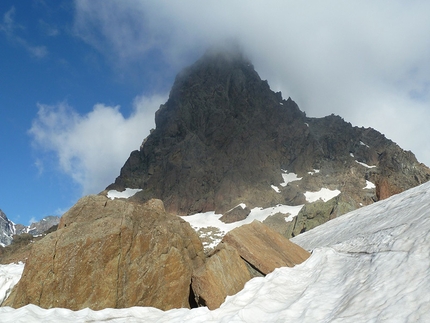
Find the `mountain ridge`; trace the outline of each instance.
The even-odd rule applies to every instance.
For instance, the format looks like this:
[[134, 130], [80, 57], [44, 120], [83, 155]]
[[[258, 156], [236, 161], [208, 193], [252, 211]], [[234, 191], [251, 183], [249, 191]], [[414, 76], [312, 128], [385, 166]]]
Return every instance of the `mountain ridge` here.
[[4, 212], [0, 208], [0, 243], [3, 247], [11, 244], [13, 240], [13, 235], [19, 235], [23, 233], [28, 233], [34, 236], [40, 235], [51, 228], [53, 226], [59, 224], [60, 217], [56, 216], [47, 216], [39, 221], [34, 222], [27, 226], [20, 224], [16, 224], [8, 218]]
[[[143, 142], [139, 150], [133, 151], [113, 184], [109, 185], [105, 190], [123, 190], [128, 187], [143, 189], [131, 199], [138, 201], [146, 201], [151, 198], [160, 198], [169, 212], [184, 215], [210, 211], [222, 214], [242, 203], [250, 207], [267, 207], [279, 204], [298, 205], [307, 203], [304, 192], [313, 192], [323, 188], [342, 191], [332, 208], [324, 212], [324, 221], [362, 206], [390, 196], [422, 183], [430, 179], [430, 170], [423, 164], [417, 161], [413, 153], [404, 151], [396, 144], [374, 129], [354, 127], [339, 116], [332, 115], [321, 118], [308, 118], [291, 98], [283, 99], [281, 93], [272, 91], [267, 81], [261, 79], [251, 63], [243, 54], [211, 50], [195, 63], [178, 74], [167, 102], [160, 107], [155, 116], [156, 127]], [[280, 186], [283, 181], [283, 173], [295, 173], [302, 181]], [[375, 188], [365, 189], [369, 181]], [[305, 225], [297, 232], [311, 228]]]

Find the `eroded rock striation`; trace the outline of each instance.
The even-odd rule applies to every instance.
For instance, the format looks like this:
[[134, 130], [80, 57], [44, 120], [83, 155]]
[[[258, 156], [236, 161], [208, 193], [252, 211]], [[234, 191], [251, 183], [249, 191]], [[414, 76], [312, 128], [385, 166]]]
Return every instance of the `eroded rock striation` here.
[[110, 200], [103, 196], [87, 196], [78, 201], [61, 219], [58, 230], [50, 234], [34, 244], [20, 281], [4, 305], [19, 307], [32, 303], [45, 308], [62, 307], [76, 310], [88, 307], [96, 310], [106, 308], [119, 308], [135, 306], [153, 306], [164, 310], [182, 307], [190, 307], [190, 287], [193, 270], [203, 264], [204, 258], [201, 242], [192, 228], [180, 218], [166, 213], [163, 204], [160, 200], [151, 200], [142, 205], [121, 199]]

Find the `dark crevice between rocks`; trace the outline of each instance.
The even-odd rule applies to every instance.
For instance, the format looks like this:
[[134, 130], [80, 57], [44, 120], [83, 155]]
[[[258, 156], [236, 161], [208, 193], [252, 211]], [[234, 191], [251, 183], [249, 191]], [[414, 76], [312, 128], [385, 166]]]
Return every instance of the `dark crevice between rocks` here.
[[248, 262], [243, 258], [241, 256], [241, 258], [245, 263], [252, 277], [265, 277], [266, 275], [255, 267], [255, 266]]
[[[205, 302], [202, 298], [200, 298], [197, 300], [191, 285], [190, 283], [189, 301], [189, 305], [191, 309], [194, 308], [196, 308], [200, 306], [205, 306]], [[201, 302], [203, 302], [204, 304], [202, 305]]]

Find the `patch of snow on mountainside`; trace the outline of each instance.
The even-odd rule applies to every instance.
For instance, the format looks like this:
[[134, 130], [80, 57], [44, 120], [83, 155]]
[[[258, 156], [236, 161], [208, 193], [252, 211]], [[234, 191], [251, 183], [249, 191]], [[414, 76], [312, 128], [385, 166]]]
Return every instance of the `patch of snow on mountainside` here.
[[281, 192], [277, 186], [273, 185], [271, 185], [272, 189], [273, 189], [278, 193], [280, 193]]
[[304, 193], [306, 200], [311, 203], [320, 200], [320, 199], [325, 202], [335, 197], [341, 193], [339, 190], [331, 190], [327, 188], [323, 188], [316, 192], [310, 192], [308, 191]]
[[316, 169], [312, 170], [314, 171], [309, 171], [308, 174], [312, 175], [316, 174], [320, 172], [320, 170]]
[[366, 181], [366, 186], [362, 189], [372, 189], [376, 188], [376, 185], [373, 183], [367, 180]]
[[356, 160], [355, 161], [355, 162], [367, 168], [374, 168], [378, 166], [372, 165], [374, 166], [370, 166], [362, 162], [360, 162]]
[[325, 223], [292, 239], [292, 241], [313, 252], [311, 257], [303, 263], [292, 268], [280, 268], [263, 278], [254, 278], [247, 283], [242, 291], [233, 296], [229, 296], [219, 309], [210, 311], [205, 307], [194, 309], [175, 309], [164, 312], [153, 308], [137, 307], [126, 309], [105, 309], [97, 312], [87, 309], [76, 311], [61, 309], [42, 309], [31, 304], [16, 310], [5, 306], [0, 309], [0, 319], [1, 323], [34, 322], [161, 322], [335, 322], [341, 323], [372, 322], [430, 322], [430, 182], [387, 199], [359, 209]]
[[279, 184], [284, 187], [287, 186], [288, 183], [300, 180], [302, 179], [300, 176], [300, 178], [294, 173], [288, 173], [288, 171], [286, 170], [282, 170], [282, 175], [284, 182]]
[[[248, 216], [243, 220], [231, 223], [225, 223], [218, 219], [223, 215], [221, 214], [217, 214], [213, 211], [185, 216], [180, 217], [189, 223], [198, 233], [215, 229], [218, 233], [217, 235], [210, 244], [204, 244], [205, 249], [209, 249], [215, 247], [221, 240], [224, 235], [231, 230], [240, 226], [250, 223], [255, 220], [262, 222], [269, 216], [279, 213], [288, 215], [285, 220], [290, 221], [296, 216], [297, 216], [303, 205], [294, 206], [283, 205], [279, 205], [263, 209], [259, 207], [253, 208]], [[243, 208], [247, 206], [244, 203], [238, 204]]]
[[143, 189], [136, 189], [126, 188], [125, 190], [121, 192], [114, 190], [112, 190], [108, 191], [107, 196], [109, 198], [112, 200], [116, 198], [127, 198], [131, 197], [137, 193], [138, 192], [142, 190]]

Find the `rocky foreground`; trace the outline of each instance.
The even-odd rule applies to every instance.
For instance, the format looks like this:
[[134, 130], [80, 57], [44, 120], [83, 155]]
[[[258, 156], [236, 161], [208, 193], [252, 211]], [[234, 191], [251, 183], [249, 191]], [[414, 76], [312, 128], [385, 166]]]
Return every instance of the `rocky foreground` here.
[[228, 295], [233, 295], [242, 289], [245, 283], [255, 276], [264, 276], [280, 266], [293, 266], [309, 258], [309, 253], [260, 223], [256, 222], [231, 231], [211, 255], [205, 257], [201, 241], [190, 225], [179, 217], [166, 213], [161, 200], [151, 200], [143, 205], [123, 199], [111, 200], [104, 196], [85, 196], [62, 217], [58, 229], [33, 245], [21, 279], [3, 305], [17, 308], [29, 304], [34, 304], [44, 308], [61, 307], [76, 310], [88, 307], [92, 309], [121, 308], [136, 306], [150, 306], [165, 310], [183, 307], [187, 308], [205, 305], [212, 309], [219, 307]]
[[[347, 214], [296, 237], [293, 241], [313, 251], [308, 260], [292, 268], [285, 267], [277, 269], [263, 278], [255, 278], [248, 282], [242, 291], [226, 299], [222, 306], [214, 311], [202, 306], [190, 310], [186, 308], [163, 311], [149, 307], [136, 307], [124, 309], [106, 309], [99, 311], [87, 309], [76, 311], [58, 308], [44, 309], [34, 305], [28, 305], [19, 309], [0, 307], [0, 321], [4, 323], [27, 322], [61, 323], [92, 322], [140, 322], [144, 323], [203, 322], [245, 322], [250, 323], [291, 321], [300, 323], [333, 322], [351, 323], [362, 322], [430, 322], [430, 261], [430, 184], [427, 183], [382, 201]], [[4, 286], [0, 279], [0, 289]], [[9, 273], [15, 268], [8, 268]]]

